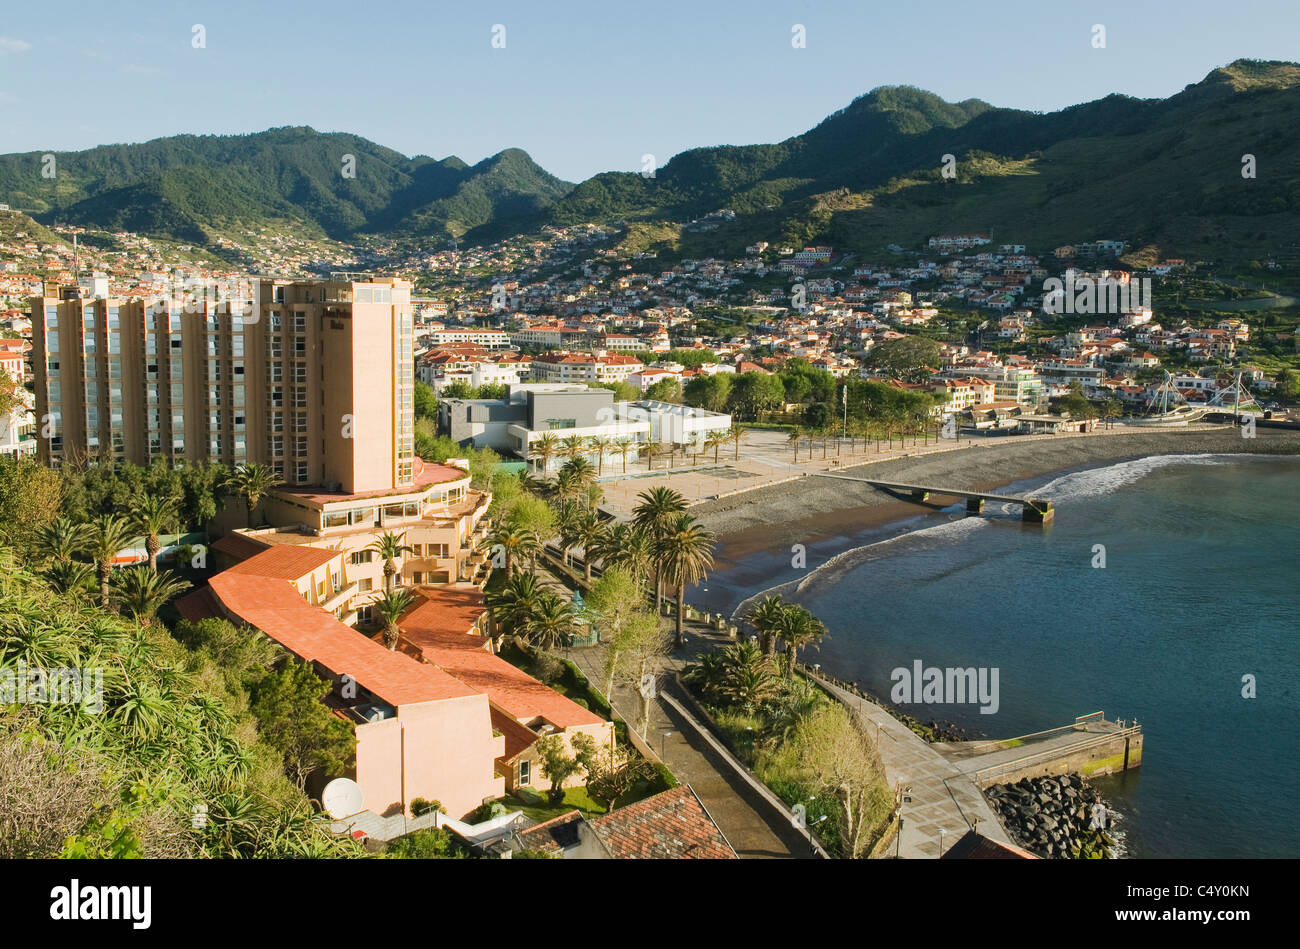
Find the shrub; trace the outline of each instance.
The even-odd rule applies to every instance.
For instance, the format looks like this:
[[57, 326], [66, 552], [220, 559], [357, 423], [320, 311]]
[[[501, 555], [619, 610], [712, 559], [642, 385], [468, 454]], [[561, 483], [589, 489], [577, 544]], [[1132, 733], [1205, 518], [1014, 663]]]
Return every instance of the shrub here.
[[562, 679], [566, 671], [562, 662], [554, 657], [544, 654], [539, 654], [534, 661], [533, 674], [544, 683], [550, 685]]
[[445, 808], [437, 801], [430, 801], [423, 798], [415, 798], [410, 805], [413, 816], [420, 817], [432, 812], [440, 812], [445, 813]]

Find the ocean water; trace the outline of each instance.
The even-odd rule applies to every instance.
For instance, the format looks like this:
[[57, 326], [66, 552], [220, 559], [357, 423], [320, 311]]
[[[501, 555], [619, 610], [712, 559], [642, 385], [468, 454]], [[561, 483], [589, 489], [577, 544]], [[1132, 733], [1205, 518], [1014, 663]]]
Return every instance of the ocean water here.
[[[1145, 745], [1141, 768], [1095, 782], [1117, 812], [1125, 854], [1134, 857], [1300, 857], [1300, 816], [1292, 806], [1300, 771], [1300, 459], [1206, 454], [1154, 457], [1012, 485], [1004, 493], [1051, 497], [1058, 511], [1048, 529], [1021, 525], [1018, 506], [988, 505], [984, 517], [966, 517], [958, 506], [904, 524], [908, 532], [882, 539], [879, 531], [832, 539], [808, 550], [808, 570], [790, 570], [787, 551], [748, 556], [710, 580], [695, 598], [727, 609], [776, 584], [826, 622], [831, 637], [803, 657], [888, 698], [894, 669], [924, 666], [998, 669], [998, 709], [983, 715], [978, 704], [917, 704], [908, 709], [919, 719], [942, 718], [991, 737], [1017, 736], [1064, 724], [1094, 711], [1143, 724]], [[1242, 696], [1252, 676], [1255, 698]]]

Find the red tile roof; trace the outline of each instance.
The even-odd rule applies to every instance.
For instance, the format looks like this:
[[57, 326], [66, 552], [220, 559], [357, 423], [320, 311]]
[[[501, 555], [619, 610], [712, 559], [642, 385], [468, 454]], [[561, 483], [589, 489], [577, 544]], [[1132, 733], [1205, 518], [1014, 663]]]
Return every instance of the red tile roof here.
[[267, 548], [236, 564], [220, 575], [249, 575], [279, 579], [295, 582], [342, 555], [341, 550], [299, 545], [277, 545]]
[[441, 637], [421, 648], [425, 659], [478, 692], [486, 694], [492, 704], [520, 721], [527, 721], [539, 716], [560, 728], [601, 723], [604, 719], [575, 703], [496, 655], [477, 649], [467, 649], [446, 644]]
[[682, 785], [593, 819], [590, 824], [614, 857], [624, 859], [735, 859], [737, 854], [713, 821], [689, 785]]
[[397, 497], [419, 493], [431, 485], [469, 479], [469, 473], [458, 468], [425, 461], [417, 457], [414, 461], [414, 480], [411, 485], [356, 493], [332, 492], [318, 487], [306, 486], [294, 488], [282, 487], [275, 489], [275, 493], [323, 504], [352, 500], [359, 500], [392, 496]]
[[245, 560], [267, 549], [267, 545], [245, 535], [237, 533], [231, 533], [219, 539], [212, 544], [212, 549], [227, 555], [236, 560]]

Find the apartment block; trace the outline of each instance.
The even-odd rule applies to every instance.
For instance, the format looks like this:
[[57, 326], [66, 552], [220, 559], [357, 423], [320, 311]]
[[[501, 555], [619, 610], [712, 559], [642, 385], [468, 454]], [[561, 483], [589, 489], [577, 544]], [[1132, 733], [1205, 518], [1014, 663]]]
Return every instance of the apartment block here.
[[85, 298], [70, 287], [32, 300], [33, 356], [38, 424], [49, 422], [53, 436], [39, 445], [39, 458], [49, 464], [99, 457], [145, 465], [157, 459], [267, 464], [290, 486], [316, 485], [352, 493], [412, 484], [414, 475], [413, 330], [409, 283], [397, 278], [371, 279], [342, 275], [328, 280], [304, 281], [255, 279], [221, 300], [217, 295], [153, 301]]

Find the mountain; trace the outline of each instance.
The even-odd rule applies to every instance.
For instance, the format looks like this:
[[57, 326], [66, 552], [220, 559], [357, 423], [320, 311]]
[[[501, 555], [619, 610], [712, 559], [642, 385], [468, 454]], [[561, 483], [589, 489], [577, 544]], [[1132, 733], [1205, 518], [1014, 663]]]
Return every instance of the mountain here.
[[[238, 136], [173, 136], [140, 144], [103, 146], [79, 152], [55, 153], [57, 179], [43, 179], [41, 153], [0, 155], [0, 193], [13, 208], [29, 211], [41, 223], [67, 223], [126, 230], [200, 243], [244, 227], [274, 224], [303, 228], [305, 235], [345, 239], [367, 232], [456, 237], [472, 228], [539, 212], [572, 187], [538, 167], [523, 150], [509, 149], [471, 166], [453, 156], [439, 161], [423, 156], [409, 158], [355, 135], [286, 127]], [[353, 155], [354, 178], [344, 175], [345, 157]]]
[[[1046, 114], [993, 107], [976, 99], [952, 104], [912, 87], [879, 87], [804, 133], [773, 145], [702, 148], [680, 153], [649, 179], [635, 173], [602, 173], [580, 184], [529, 221], [510, 221], [513, 228], [582, 221], [685, 222], [726, 207], [738, 218], [703, 234], [652, 228], [656, 238], [636, 249], [671, 249], [674, 253], [736, 255], [756, 240], [786, 243], [826, 243], [847, 251], [874, 252], [890, 242], [918, 247], [935, 232], [988, 231], [1042, 251], [1064, 243], [1115, 237], [1168, 254], [1252, 255], [1261, 253], [1300, 258], [1295, 216], [1300, 210], [1300, 157], [1295, 130], [1300, 124], [1300, 65], [1239, 59], [1167, 99], [1145, 100], [1116, 95]], [[502, 228], [490, 223], [467, 234], [470, 240], [500, 237]], [[955, 156], [958, 176], [948, 181], [939, 173], [943, 155]], [[1242, 178], [1243, 154], [1256, 156], [1257, 178]]]
[[[410, 158], [354, 135], [287, 127], [244, 136], [182, 136], [58, 155], [57, 192], [42, 175], [39, 153], [0, 156], [0, 199], [48, 224], [64, 221], [202, 242], [247, 226], [293, 225], [303, 235], [346, 239], [365, 234], [487, 242], [556, 224], [627, 222], [625, 246], [695, 256], [740, 254], [757, 239], [782, 244], [824, 243], [849, 252], [875, 253], [889, 243], [918, 247], [935, 232], [983, 231], [1041, 252], [1069, 242], [1122, 238], [1143, 255], [1273, 257], [1300, 262], [1296, 221], [1300, 206], [1300, 64], [1238, 59], [1165, 100], [1114, 95], [1050, 113], [1003, 109], [975, 99], [952, 103], [913, 87], [878, 87], [798, 136], [773, 144], [698, 148], [681, 153], [648, 178], [636, 173], [604, 172], [574, 186], [547, 174], [522, 151], [511, 148], [470, 167], [458, 159]], [[737, 218], [706, 231], [684, 225], [723, 207]], [[944, 155], [955, 156], [957, 176], [949, 180], [939, 172]], [[340, 174], [344, 154], [356, 156], [356, 178]], [[1255, 156], [1256, 178], [1241, 176], [1245, 154]]]

